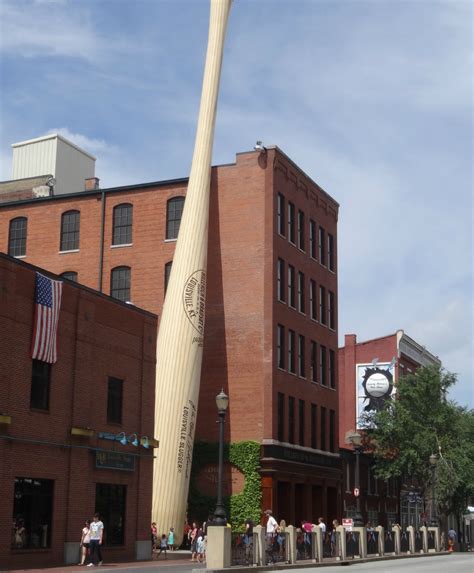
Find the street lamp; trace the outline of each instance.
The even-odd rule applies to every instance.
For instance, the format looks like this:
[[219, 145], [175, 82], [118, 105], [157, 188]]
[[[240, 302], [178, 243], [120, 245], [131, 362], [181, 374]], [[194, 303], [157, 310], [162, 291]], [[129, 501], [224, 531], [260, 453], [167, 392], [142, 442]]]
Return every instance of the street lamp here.
[[356, 431], [354, 431], [347, 436], [347, 440], [353, 447], [356, 458], [355, 472], [354, 495], [356, 498], [356, 512], [354, 516], [354, 527], [363, 527], [363, 520], [360, 509], [360, 471], [359, 460], [360, 454], [362, 450], [362, 438], [361, 434]]
[[437, 466], [438, 458], [434, 453], [430, 455], [429, 460], [431, 468], [431, 475], [432, 488], [431, 495], [431, 526], [435, 527], [438, 525], [438, 521], [436, 517], [435, 492], [436, 464]]
[[214, 514], [213, 525], [222, 526], [226, 526], [227, 524], [225, 509], [222, 499], [223, 458], [224, 444], [224, 426], [226, 413], [229, 402], [229, 398], [222, 389], [220, 393], [216, 397], [216, 402], [219, 419], [219, 455], [218, 478], [217, 500], [216, 507]]

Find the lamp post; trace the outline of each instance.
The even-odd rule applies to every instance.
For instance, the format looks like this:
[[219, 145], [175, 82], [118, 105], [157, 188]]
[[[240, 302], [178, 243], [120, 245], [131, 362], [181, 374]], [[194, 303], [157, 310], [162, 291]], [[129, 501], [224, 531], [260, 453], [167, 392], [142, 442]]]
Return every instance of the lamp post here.
[[347, 437], [348, 442], [353, 446], [355, 457], [356, 455], [355, 476], [354, 490], [353, 492], [356, 499], [356, 512], [354, 516], [354, 527], [363, 527], [363, 520], [360, 509], [360, 469], [359, 460], [360, 454], [362, 450], [362, 438], [361, 434], [355, 431], [350, 434]]
[[435, 492], [436, 467], [438, 459], [436, 454], [430, 454], [429, 460], [431, 468], [431, 480], [432, 484], [431, 493], [431, 526], [438, 526], [438, 521], [436, 515]]
[[226, 526], [227, 524], [225, 509], [222, 499], [223, 458], [224, 446], [224, 426], [226, 413], [229, 403], [229, 399], [222, 389], [220, 393], [216, 397], [216, 402], [219, 419], [219, 454], [218, 477], [217, 500], [214, 516], [213, 525], [220, 526]]

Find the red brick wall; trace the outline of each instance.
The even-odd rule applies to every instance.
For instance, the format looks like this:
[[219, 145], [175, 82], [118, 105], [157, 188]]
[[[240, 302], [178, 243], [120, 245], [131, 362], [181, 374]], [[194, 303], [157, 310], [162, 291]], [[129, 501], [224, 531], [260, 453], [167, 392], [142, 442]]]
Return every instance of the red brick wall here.
[[[273, 201], [273, 242], [272, 281], [268, 280], [268, 286], [273, 285], [267, 295], [273, 300], [273, 341], [274, 355], [271, 361], [275, 382], [272, 396], [275, 401], [274, 410], [276, 410], [277, 392], [285, 394], [285, 416], [287, 417], [288, 396], [295, 397], [295, 442], [299, 443], [298, 435], [299, 421], [298, 403], [300, 399], [305, 401], [305, 446], [309, 446], [311, 439], [311, 404], [316, 404], [318, 411], [317, 440], [318, 448], [321, 447], [320, 417], [321, 407], [327, 408], [326, 441], [326, 449], [329, 449], [329, 410], [336, 412], [334, 444], [336, 452], [338, 443], [338, 428], [337, 419], [338, 405], [337, 360], [338, 345], [337, 336], [337, 274], [310, 257], [309, 250], [309, 220], [312, 219], [328, 233], [333, 235], [335, 243], [335, 269], [337, 269], [337, 206], [317, 185], [308, 178], [294, 165], [282, 156], [275, 159], [275, 179]], [[285, 327], [285, 352], [288, 352], [288, 328], [305, 338], [306, 377], [302, 378], [289, 372], [278, 369], [276, 363], [277, 329], [278, 323]], [[298, 272], [303, 272], [305, 277], [305, 315], [290, 307], [287, 299], [284, 303], [277, 300], [276, 274], [278, 257], [285, 261], [285, 272], [290, 264], [294, 266], [297, 281]], [[299, 209], [304, 213], [306, 242], [304, 252], [289, 242], [287, 231], [285, 237], [279, 235], [276, 228], [277, 193], [283, 194], [287, 206], [290, 200], [295, 206], [295, 214], [296, 222]], [[319, 287], [323, 286], [336, 294], [335, 313], [335, 329], [331, 329], [320, 321], [311, 320], [309, 305], [309, 279], [316, 281], [318, 306], [317, 313], [319, 319]], [[324, 345], [327, 350], [327, 363], [329, 366], [329, 349], [335, 352], [335, 371], [336, 389], [331, 389], [328, 381], [326, 386], [310, 381], [310, 340], [317, 342], [318, 354], [318, 367], [317, 378], [319, 382], [319, 345]], [[277, 417], [273, 416], [271, 432], [267, 430], [266, 437], [277, 438]], [[285, 420], [285, 436], [287, 433], [287, 419]], [[287, 272], [284, 280], [287, 288]]]
[[[125, 547], [105, 549], [107, 560], [135, 558], [135, 540], [148, 540], [151, 507], [152, 459], [139, 458], [135, 472], [95, 469], [94, 455], [88, 450], [69, 446], [89, 446], [137, 453], [137, 449], [130, 446], [124, 447], [96, 438], [79, 438], [70, 436], [71, 427], [89, 427], [98, 431], [153, 436], [156, 317], [80, 287], [64, 283], [59, 332], [58, 362], [52, 367], [50, 407], [48, 412], [30, 410], [31, 367], [30, 348], [33, 324], [34, 269], [2, 255], [0, 259], [0, 327], [4, 334], [0, 350], [0, 411], [12, 416], [12, 425], [0, 427], [0, 473], [0, 566], [33, 567], [63, 563], [64, 542], [79, 541], [82, 522], [93, 514], [95, 506], [95, 484], [100, 482], [127, 484]], [[13, 481], [15, 477], [32, 477], [55, 480], [51, 550], [10, 552], [11, 524], [13, 512]], [[124, 379], [123, 422], [120, 426], [106, 424], [107, 376], [116, 376]], [[30, 439], [64, 445], [64, 447], [21, 441]], [[5, 434], [19, 441], [4, 439]]]

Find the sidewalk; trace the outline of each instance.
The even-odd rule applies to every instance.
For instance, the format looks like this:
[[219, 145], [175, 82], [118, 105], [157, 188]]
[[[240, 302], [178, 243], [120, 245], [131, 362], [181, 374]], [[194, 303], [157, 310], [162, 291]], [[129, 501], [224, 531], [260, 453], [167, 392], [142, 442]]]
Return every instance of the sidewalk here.
[[150, 573], [165, 568], [185, 570], [191, 571], [194, 568], [204, 568], [204, 566], [190, 561], [191, 555], [190, 550], [176, 550], [178, 551], [168, 552], [167, 559], [165, 559], [163, 553], [158, 559], [146, 561], [104, 563], [101, 567], [91, 567], [75, 565], [61, 565], [56, 567], [32, 569], [0, 569], [0, 573], [10, 572], [15, 573], [75, 573], [79, 572], [86, 573], [90, 571], [97, 571], [97, 573], [110, 573], [120, 571], [124, 573]]

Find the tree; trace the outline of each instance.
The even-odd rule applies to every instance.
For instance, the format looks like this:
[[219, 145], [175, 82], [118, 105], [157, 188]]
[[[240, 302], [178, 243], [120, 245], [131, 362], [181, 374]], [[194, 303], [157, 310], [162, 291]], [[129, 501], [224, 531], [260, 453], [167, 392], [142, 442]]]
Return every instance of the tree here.
[[375, 470], [377, 477], [384, 479], [393, 477], [413, 480], [420, 487], [425, 499], [431, 494], [432, 478], [430, 455], [437, 454], [435, 493], [439, 514], [442, 518], [453, 512], [459, 514], [465, 510], [469, 500], [474, 496], [474, 411], [461, 407], [447, 399], [447, 392], [456, 382], [456, 376], [436, 367], [422, 367], [412, 374], [400, 378], [397, 384], [395, 399], [386, 402], [384, 409], [374, 413], [369, 413], [365, 418], [366, 434], [366, 448], [372, 451], [375, 461]]

